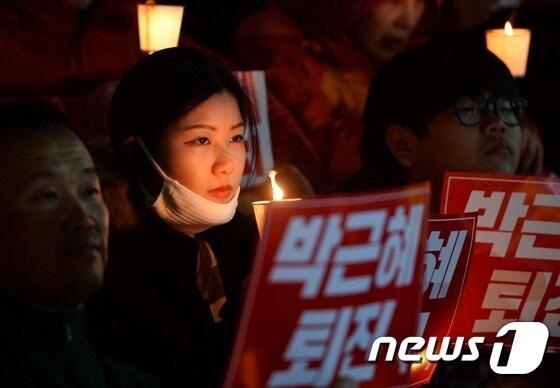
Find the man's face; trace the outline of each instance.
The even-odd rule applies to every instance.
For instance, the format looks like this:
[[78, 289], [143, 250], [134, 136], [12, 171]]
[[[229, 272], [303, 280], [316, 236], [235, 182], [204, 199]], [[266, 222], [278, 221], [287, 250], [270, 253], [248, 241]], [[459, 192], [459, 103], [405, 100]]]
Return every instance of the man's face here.
[[101, 196], [98, 178], [90, 155], [76, 135], [66, 128], [55, 128], [47, 134], [31, 134], [22, 139], [12, 140], [0, 156], [0, 221], [3, 231], [0, 235], [0, 244], [3, 250], [0, 260], [0, 286], [20, 300], [47, 309], [71, 308], [96, 291], [101, 284], [107, 258], [108, 212]]
[[[424, 179], [428, 179], [437, 184], [442, 181], [444, 171], [456, 171], [490, 173], [509, 174], [515, 173], [519, 162], [521, 145], [521, 130], [519, 125], [507, 124], [493, 113], [489, 113], [476, 125], [463, 125], [453, 107], [437, 114], [429, 121], [426, 134], [419, 141], [419, 151], [416, 164], [414, 168], [417, 176], [422, 175]], [[470, 112], [467, 108], [463, 113], [468, 116]]]

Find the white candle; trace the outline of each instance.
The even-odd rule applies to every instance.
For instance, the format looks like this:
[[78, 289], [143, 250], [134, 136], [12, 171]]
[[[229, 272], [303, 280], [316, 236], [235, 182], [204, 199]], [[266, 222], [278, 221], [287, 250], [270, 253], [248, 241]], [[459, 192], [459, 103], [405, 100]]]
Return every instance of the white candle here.
[[497, 56], [507, 65], [514, 77], [523, 77], [526, 72], [531, 36], [531, 31], [528, 29], [513, 29], [509, 20], [503, 29], [495, 29], [486, 31], [486, 47]]
[[[272, 201], [268, 200], [252, 202], [253, 209], [259, 233], [262, 236], [267, 209], [268, 206]], [[273, 201], [291, 201], [296, 201], [301, 199], [299, 198], [295, 198], [283, 199], [284, 193], [283, 191], [277, 183], [275, 178], [277, 174], [276, 170], [271, 170], [268, 175], [271, 181], [273, 192]]]

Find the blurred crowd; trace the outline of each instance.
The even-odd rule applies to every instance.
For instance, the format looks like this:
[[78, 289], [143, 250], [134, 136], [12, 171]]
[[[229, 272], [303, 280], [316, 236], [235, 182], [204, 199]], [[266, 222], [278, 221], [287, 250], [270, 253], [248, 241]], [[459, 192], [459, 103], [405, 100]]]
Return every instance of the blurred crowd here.
[[[560, 34], [557, 29], [560, 6], [556, 1], [420, 0], [177, 0], [160, 3], [186, 6], [178, 46], [146, 55], [139, 50], [136, 0], [5, 0], [0, 3], [0, 240], [4, 250], [0, 264], [0, 387], [119, 387], [124, 386], [215, 387], [223, 380], [258, 236], [252, 216], [239, 211], [244, 203], [268, 193], [268, 185], [246, 188], [241, 183], [247, 159], [246, 143], [258, 138], [254, 106], [231, 70], [265, 70], [271, 146], [280, 181], [286, 183], [288, 196], [363, 191], [429, 180], [432, 186], [432, 210], [437, 212], [444, 171], [552, 176], [560, 172], [555, 114], [560, 100]], [[514, 78], [504, 63], [485, 48], [484, 31], [502, 27], [507, 20], [533, 31], [527, 76]], [[441, 367], [433, 383], [440, 386], [541, 383], [555, 364], [546, 359], [542, 375], [505, 381], [475, 366], [464, 371]], [[339, 381], [337, 386], [353, 386], [353, 381]]]

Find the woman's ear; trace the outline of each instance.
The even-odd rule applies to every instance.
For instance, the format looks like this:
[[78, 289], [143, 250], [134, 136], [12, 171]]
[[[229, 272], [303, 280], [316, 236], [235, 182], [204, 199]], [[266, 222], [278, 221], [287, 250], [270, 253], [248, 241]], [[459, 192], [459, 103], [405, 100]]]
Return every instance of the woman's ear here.
[[419, 139], [412, 129], [403, 125], [393, 124], [386, 130], [385, 141], [387, 146], [393, 156], [403, 168], [414, 166], [418, 157]]

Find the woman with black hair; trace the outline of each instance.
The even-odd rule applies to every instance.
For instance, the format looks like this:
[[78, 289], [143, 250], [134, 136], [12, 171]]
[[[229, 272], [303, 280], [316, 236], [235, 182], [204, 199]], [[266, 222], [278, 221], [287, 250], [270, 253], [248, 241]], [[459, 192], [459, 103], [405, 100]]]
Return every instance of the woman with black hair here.
[[[242, 284], [248, 275], [257, 233], [252, 220], [236, 212], [241, 179], [246, 163], [245, 136], [254, 139], [255, 121], [251, 102], [235, 78], [220, 65], [194, 49], [175, 48], [159, 51], [139, 62], [123, 78], [116, 89], [111, 105], [109, 123], [114, 150], [128, 185], [126, 189], [112, 191], [126, 193], [126, 200], [115, 201], [113, 195], [107, 195], [111, 214], [110, 259], [102, 292], [92, 301], [89, 314], [92, 340], [108, 354], [139, 367], [159, 379], [163, 386], [185, 386], [210, 387], [219, 385], [224, 372], [242, 299]], [[134, 217], [126, 217], [124, 209], [131, 209]]]

